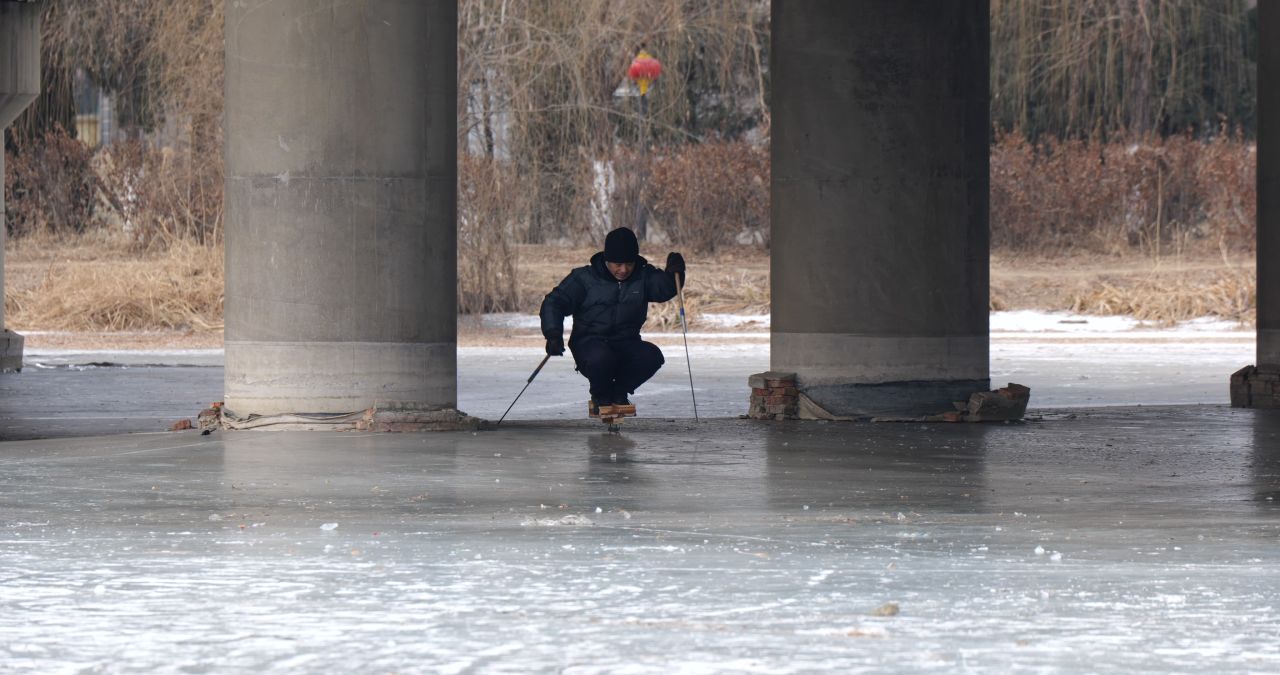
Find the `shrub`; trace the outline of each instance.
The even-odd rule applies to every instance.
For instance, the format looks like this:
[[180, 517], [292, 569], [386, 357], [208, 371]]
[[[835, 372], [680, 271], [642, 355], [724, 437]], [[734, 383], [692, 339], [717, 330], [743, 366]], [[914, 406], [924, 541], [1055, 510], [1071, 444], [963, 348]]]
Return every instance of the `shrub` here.
[[17, 152], [6, 152], [4, 178], [7, 234], [17, 237], [38, 232], [83, 232], [94, 223], [100, 181], [92, 166], [92, 152], [59, 126], [26, 145], [18, 145]]
[[458, 245], [457, 264], [458, 286], [458, 310], [460, 314], [513, 311], [520, 307], [516, 274], [517, 252], [513, 242], [517, 220], [526, 214], [525, 202], [510, 168], [497, 160], [461, 154], [458, 159]]
[[101, 184], [114, 211], [114, 221], [134, 242], [145, 248], [168, 245], [180, 239], [211, 245], [221, 241], [223, 220], [223, 163], [220, 155], [194, 152], [188, 145], [159, 148], [140, 140], [128, 140], [113, 144], [99, 153]]
[[656, 157], [651, 166], [650, 178], [645, 186], [647, 200], [660, 226], [674, 245], [696, 253], [709, 253], [734, 244], [742, 233], [758, 232], [767, 244], [770, 219], [770, 160], [767, 150], [758, 149], [744, 142], [708, 142], [680, 146]]
[[1014, 250], [1048, 251], [1074, 249], [1121, 254], [1132, 249], [1156, 255], [1207, 240], [1224, 249], [1250, 250], [1254, 247], [1256, 198], [1254, 146], [1240, 136], [1224, 132], [1208, 143], [1183, 136], [1146, 138], [1132, 142], [1062, 141], [1050, 140], [1034, 145], [1018, 134], [999, 134], [991, 150], [991, 245]]

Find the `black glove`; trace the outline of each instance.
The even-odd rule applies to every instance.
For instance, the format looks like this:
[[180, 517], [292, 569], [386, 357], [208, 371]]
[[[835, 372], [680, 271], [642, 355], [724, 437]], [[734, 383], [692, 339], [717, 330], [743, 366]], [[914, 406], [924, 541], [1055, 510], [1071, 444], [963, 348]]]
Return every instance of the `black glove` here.
[[546, 340], [546, 354], [553, 356], [563, 356], [565, 349], [563, 338], [556, 337], [558, 338], [551, 338]]
[[683, 287], [685, 283], [686, 266], [683, 258], [681, 254], [676, 252], [670, 252], [667, 258], [666, 265], [666, 271], [678, 279], [678, 283]]

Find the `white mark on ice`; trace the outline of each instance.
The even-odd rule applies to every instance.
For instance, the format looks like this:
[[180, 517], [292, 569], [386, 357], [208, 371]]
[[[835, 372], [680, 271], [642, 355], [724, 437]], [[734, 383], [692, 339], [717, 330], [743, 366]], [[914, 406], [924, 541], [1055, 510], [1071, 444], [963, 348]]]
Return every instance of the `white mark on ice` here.
[[567, 515], [558, 519], [527, 519], [521, 522], [521, 527], [528, 527], [535, 526], [544, 527], [567, 526], [590, 526], [594, 524], [592, 520], [584, 516], [576, 515]]
[[834, 573], [834, 570], [821, 570], [820, 572], [810, 577], [808, 581], [808, 586], [815, 586], [825, 580]]
[[1038, 556], [1045, 554], [1045, 550], [1041, 545], [1037, 545], [1034, 550], [1034, 554]]
[[325, 523], [320, 526], [321, 530], [327, 531], [331, 531], [339, 527], [338, 523]]

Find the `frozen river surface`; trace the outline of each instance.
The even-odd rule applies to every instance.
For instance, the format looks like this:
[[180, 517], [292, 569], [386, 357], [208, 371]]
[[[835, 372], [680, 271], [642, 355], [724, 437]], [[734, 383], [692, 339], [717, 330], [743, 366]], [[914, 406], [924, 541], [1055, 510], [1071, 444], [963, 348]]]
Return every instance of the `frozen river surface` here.
[[608, 436], [587, 421], [517, 424], [474, 434], [177, 433], [1, 443], [0, 448], [0, 670], [7, 672], [543, 672], [596, 673], [1025, 671], [1277, 672], [1280, 658], [1280, 417], [1218, 407], [1084, 409], [1010, 426], [638, 421], [622, 436]]

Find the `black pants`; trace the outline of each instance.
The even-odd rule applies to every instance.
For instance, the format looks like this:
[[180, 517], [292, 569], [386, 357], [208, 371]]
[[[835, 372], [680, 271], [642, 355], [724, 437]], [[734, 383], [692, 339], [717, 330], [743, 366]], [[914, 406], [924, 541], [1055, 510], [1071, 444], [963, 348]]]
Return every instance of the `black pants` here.
[[656, 345], [639, 340], [610, 342], [599, 338], [585, 338], [571, 345], [571, 351], [578, 371], [589, 379], [592, 399], [598, 404], [607, 404], [624, 398], [653, 376], [665, 362], [662, 352]]

